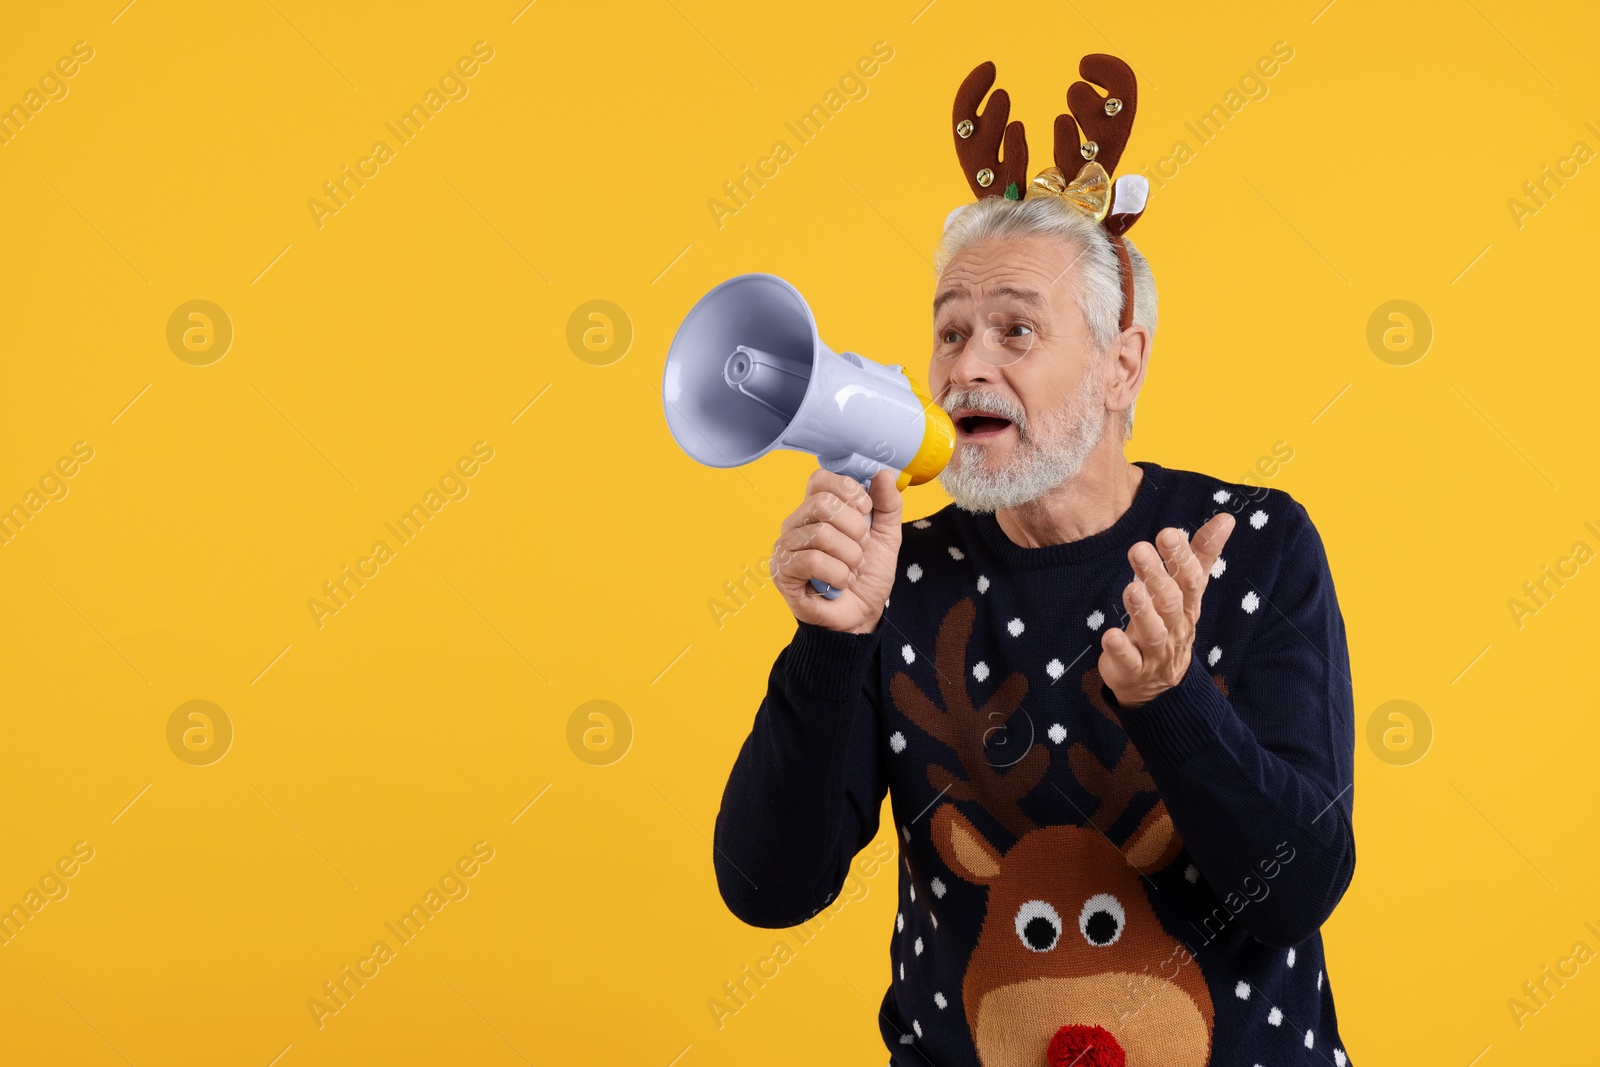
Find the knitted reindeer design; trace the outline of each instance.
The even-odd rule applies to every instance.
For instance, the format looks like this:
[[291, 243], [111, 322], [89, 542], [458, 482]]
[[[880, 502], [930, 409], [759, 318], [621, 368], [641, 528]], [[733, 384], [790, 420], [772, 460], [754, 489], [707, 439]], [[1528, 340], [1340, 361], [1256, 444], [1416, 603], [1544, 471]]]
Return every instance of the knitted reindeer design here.
[[[1042, 781], [1051, 761], [1049, 750], [1036, 744], [1007, 767], [995, 767], [985, 755], [985, 735], [1004, 726], [1020, 708], [1028, 687], [1024, 675], [1011, 673], [979, 708], [967, 692], [967, 649], [976, 612], [970, 596], [953, 605], [939, 628], [934, 665], [943, 709], [901, 670], [891, 679], [891, 700], [919, 728], [955, 752], [965, 778], [936, 763], [927, 768], [928, 783], [946, 797], [931, 817], [935, 848], [951, 872], [987, 890], [986, 912], [961, 985], [966, 1018], [983, 1067], [1054, 1067], [1058, 1064], [1125, 1064], [1129, 1067], [1204, 1067], [1210, 1057], [1214, 1010], [1203, 976], [1186, 950], [1161, 927], [1141, 878], [1172, 863], [1182, 847], [1170, 817], [1160, 801], [1119, 846], [1106, 836], [1137, 796], [1155, 789], [1131, 741], [1109, 769], [1081, 742], [1068, 751], [1068, 762], [1079, 782], [1099, 799], [1084, 825], [1037, 826], [1018, 803]], [[957, 802], [974, 802], [1016, 839], [1003, 853], [961, 812]], [[1094, 698], [1100, 705], [1098, 672], [1091, 672]]]

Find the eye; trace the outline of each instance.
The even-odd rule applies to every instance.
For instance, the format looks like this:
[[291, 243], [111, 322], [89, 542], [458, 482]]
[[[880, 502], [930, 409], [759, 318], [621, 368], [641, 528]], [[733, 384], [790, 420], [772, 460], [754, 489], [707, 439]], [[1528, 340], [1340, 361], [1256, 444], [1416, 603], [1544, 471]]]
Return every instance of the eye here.
[[953, 329], [947, 329], [943, 334], [942, 338], [945, 343], [952, 344], [956, 344], [960, 342], [962, 338], [961, 334], [957, 331]]
[[1062, 922], [1054, 908], [1047, 902], [1035, 900], [1025, 903], [1020, 907], [1015, 920], [1015, 928], [1020, 940], [1033, 952], [1047, 952], [1057, 944], [1062, 930]]
[[1007, 336], [1019, 337], [1031, 335], [1033, 331], [1030, 326], [1022, 323], [1016, 323], [1011, 326], [1007, 332]]
[[1113, 895], [1101, 893], [1092, 897], [1084, 904], [1079, 917], [1079, 928], [1086, 940], [1095, 947], [1107, 947], [1118, 940], [1125, 926], [1125, 915], [1123, 907]]

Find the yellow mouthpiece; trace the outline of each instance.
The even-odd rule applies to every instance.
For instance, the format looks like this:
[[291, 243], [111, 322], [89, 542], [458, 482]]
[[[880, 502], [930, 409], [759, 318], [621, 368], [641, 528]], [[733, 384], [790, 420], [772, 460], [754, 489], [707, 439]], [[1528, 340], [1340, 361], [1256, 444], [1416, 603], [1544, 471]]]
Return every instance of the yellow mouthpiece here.
[[948, 414], [941, 406], [934, 404], [918, 381], [907, 374], [907, 379], [914, 394], [922, 403], [925, 420], [924, 436], [915, 455], [902, 471], [896, 483], [897, 489], [904, 490], [907, 486], [923, 484], [937, 476], [945, 467], [953, 454], [955, 435], [953, 424]]

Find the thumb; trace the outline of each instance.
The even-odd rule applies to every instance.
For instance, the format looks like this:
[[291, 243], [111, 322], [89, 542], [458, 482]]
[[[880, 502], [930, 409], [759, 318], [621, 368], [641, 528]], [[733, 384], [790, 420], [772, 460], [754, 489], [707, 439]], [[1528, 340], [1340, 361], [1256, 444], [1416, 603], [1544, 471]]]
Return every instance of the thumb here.
[[876, 473], [871, 480], [869, 491], [873, 507], [871, 521], [874, 532], [883, 529], [897, 530], [901, 522], [902, 506], [902, 495], [895, 485], [899, 472], [890, 467]]
[[1198, 559], [1203, 570], [1208, 574], [1220, 555], [1236, 524], [1233, 516], [1226, 511], [1215, 514], [1199, 529], [1191, 542], [1191, 548]]

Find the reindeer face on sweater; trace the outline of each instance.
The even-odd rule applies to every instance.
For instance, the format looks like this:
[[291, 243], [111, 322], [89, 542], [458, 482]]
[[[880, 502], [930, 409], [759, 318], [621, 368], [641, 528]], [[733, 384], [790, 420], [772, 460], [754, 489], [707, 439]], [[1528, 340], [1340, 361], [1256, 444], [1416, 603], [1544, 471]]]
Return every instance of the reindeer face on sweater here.
[[[1027, 693], [1027, 680], [1018, 673], [1005, 678], [981, 707], [974, 707], [966, 688], [966, 652], [976, 610], [970, 598], [954, 604], [939, 629], [935, 660], [942, 707], [903, 672], [891, 679], [891, 697], [906, 717], [957, 753], [963, 777], [936, 763], [928, 766], [927, 781], [949, 799], [932, 814], [932, 840], [942, 860], [958, 878], [986, 889], [986, 909], [979, 936], [966, 966], [961, 990], [969, 1029], [983, 1067], [1052, 1067], [1049, 1049], [1058, 1036], [1080, 1050], [1086, 1042], [1115, 1042], [1128, 1067], [1202, 1067], [1209, 1061], [1215, 1008], [1194, 958], [1161, 926], [1147, 895], [1145, 877], [1175, 861], [1183, 846], [1160, 800], [1119, 846], [1108, 835], [1135, 797], [1155, 790], [1131, 741], [1113, 767], [1106, 767], [1086, 746], [1073, 746], [1066, 758], [1077, 780], [1099, 799], [1086, 824], [1037, 826], [1019, 802], [1041, 782], [1050, 766], [1050, 751], [1038, 745], [1004, 768], [991, 765], [982, 748], [985, 731], [1010, 719]], [[960, 802], [973, 802], [1016, 839], [1003, 853], [960, 810]], [[1115, 722], [1115, 712], [1099, 700], [1099, 676], [1091, 671], [1083, 685], [1098, 710]]]
[[1140, 871], [1166, 865], [1178, 852], [1171, 821], [1163, 806], [1152, 810], [1120, 851], [1096, 827], [1050, 826], [1028, 832], [1002, 856], [952, 804], [944, 804], [933, 815], [934, 842], [942, 858], [960, 878], [988, 888], [987, 908], [979, 940], [967, 965], [962, 992], [970, 1030], [984, 1067], [1043, 1067], [1050, 1042], [1063, 1027], [1102, 1027], [1119, 1045], [1129, 1067], [1200, 1067], [1209, 1059], [1213, 1009], [1205, 983], [1189, 954], [1162, 928], [1147, 899]]

